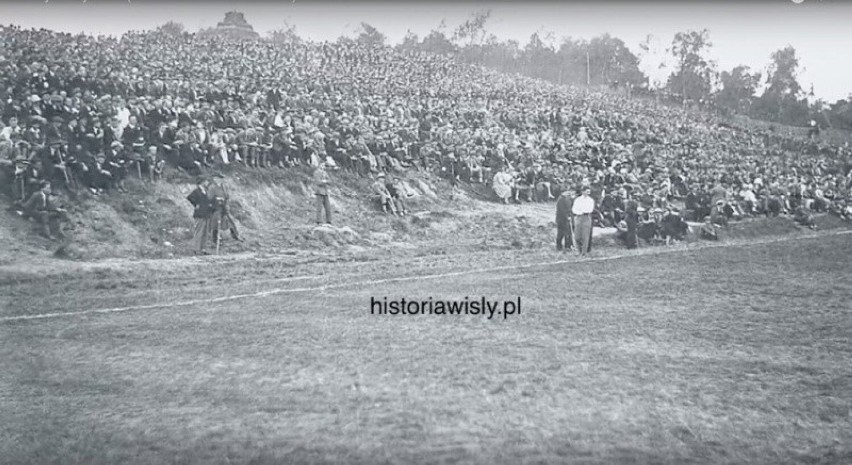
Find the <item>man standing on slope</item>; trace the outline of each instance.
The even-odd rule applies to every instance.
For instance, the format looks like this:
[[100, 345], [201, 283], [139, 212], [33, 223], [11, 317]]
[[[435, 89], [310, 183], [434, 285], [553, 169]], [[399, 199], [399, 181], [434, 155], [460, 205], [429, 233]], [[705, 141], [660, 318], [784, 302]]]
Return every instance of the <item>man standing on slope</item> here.
[[200, 178], [197, 183], [197, 187], [187, 196], [187, 200], [194, 206], [193, 218], [195, 219], [195, 225], [193, 231], [193, 242], [197, 254], [208, 255], [205, 249], [208, 233], [212, 230], [211, 223], [211, 219], [213, 212], [213, 208], [211, 200], [208, 194], [209, 180], [204, 178]]
[[573, 248], [572, 216], [573, 199], [569, 190], [565, 190], [559, 197], [557, 201], [556, 214], [557, 235], [556, 240], [556, 247], [558, 251], [567, 251]]
[[591, 195], [591, 187], [585, 184], [582, 189], [582, 194], [574, 200], [572, 207], [572, 212], [574, 216], [574, 243], [577, 251], [581, 256], [585, 256], [589, 252], [592, 236], [592, 219], [591, 215], [595, 207], [595, 203]]
[[210, 226], [212, 230], [212, 240], [218, 245], [219, 236], [220, 230], [228, 229], [233, 239], [239, 242], [242, 242], [237, 229], [236, 223], [230, 212], [229, 207], [230, 200], [229, 194], [220, 174], [213, 175], [221, 180], [211, 182], [208, 192], [208, 197], [211, 203], [212, 211], [210, 222]]
[[315, 171], [313, 179], [316, 185], [315, 189], [316, 203], [316, 223], [321, 224], [323, 219], [322, 212], [325, 208], [325, 223], [332, 224], [332, 215], [328, 189], [328, 187], [331, 181], [329, 174], [327, 173], [325, 163], [320, 163]]

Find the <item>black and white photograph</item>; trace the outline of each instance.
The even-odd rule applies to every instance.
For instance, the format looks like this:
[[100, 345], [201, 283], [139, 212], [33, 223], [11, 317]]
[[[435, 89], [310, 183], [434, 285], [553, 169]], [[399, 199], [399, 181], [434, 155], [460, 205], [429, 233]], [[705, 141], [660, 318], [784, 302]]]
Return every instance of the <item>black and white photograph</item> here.
[[330, 1], [8, 0], [0, 9], [0, 465], [595, 464], [850, 465], [852, 455], [852, 2], [837, 0]]

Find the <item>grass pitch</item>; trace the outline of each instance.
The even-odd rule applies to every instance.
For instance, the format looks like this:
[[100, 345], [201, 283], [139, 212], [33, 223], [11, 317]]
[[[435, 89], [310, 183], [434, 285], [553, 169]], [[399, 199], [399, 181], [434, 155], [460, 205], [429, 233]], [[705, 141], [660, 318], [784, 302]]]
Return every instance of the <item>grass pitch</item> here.
[[[759, 463], [852, 463], [852, 290], [851, 235], [750, 246], [717, 248], [619, 259], [282, 294], [215, 303], [25, 321], [0, 321], [0, 462], [8, 464], [139, 464], [416, 463]], [[115, 295], [122, 304], [145, 304], [157, 289], [148, 273], [131, 276], [93, 276], [72, 285], [73, 275], [2, 283], [12, 305], [2, 316], [50, 311], [50, 304], [68, 311], [89, 309], [97, 292]], [[482, 316], [371, 316], [370, 298], [462, 299], [482, 297], [493, 300], [523, 299], [522, 314], [489, 320]], [[185, 281], [168, 298], [202, 293], [218, 283], [213, 276], [182, 270]], [[428, 265], [368, 264], [377, 278], [394, 276], [397, 269], [428, 274]]]

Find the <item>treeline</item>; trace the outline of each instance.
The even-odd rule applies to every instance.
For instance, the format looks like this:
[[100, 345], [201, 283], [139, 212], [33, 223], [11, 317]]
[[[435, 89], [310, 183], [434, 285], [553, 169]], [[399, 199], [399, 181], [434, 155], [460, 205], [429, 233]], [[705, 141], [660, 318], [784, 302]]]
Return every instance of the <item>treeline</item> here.
[[[443, 22], [422, 38], [411, 32], [395, 47], [401, 51], [422, 51], [441, 54], [451, 54], [462, 60], [510, 73], [517, 73], [558, 83], [579, 86], [603, 86], [626, 89], [637, 94], [651, 95], [668, 101], [699, 106], [725, 114], [740, 114], [763, 120], [794, 126], [806, 126], [812, 121], [822, 127], [852, 130], [852, 94], [833, 103], [813, 98], [813, 89], [807, 91], [798, 83], [799, 59], [792, 45], [773, 52], [765, 72], [755, 71], [744, 65], [721, 71], [708, 57], [712, 46], [709, 30], [678, 32], [664, 52], [673, 59], [672, 71], [665, 82], [653, 86], [640, 68], [641, 59], [629, 49], [621, 39], [606, 34], [587, 40], [564, 38], [557, 44], [553, 33], [535, 32], [525, 45], [513, 40], [500, 40], [486, 29], [491, 10], [484, 10], [472, 14], [467, 20], [450, 32]], [[387, 38], [371, 24], [361, 23], [359, 35], [352, 37], [341, 36], [337, 41], [351, 41], [374, 46], [387, 45]], [[270, 33], [271, 40], [295, 42], [301, 41], [292, 25]], [[649, 40], [640, 45], [642, 55], [648, 60], [652, 59]]]

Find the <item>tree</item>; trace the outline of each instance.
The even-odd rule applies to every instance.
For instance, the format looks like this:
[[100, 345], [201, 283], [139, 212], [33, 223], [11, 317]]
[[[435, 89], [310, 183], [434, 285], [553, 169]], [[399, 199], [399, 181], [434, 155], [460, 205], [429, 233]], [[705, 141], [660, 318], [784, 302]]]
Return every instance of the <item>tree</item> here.
[[677, 68], [674, 73], [669, 76], [667, 83], [667, 88], [671, 93], [680, 95], [682, 101], [690, 100], [697, 101], [708, 97], [712, 89], [715, 76], [715, 64], [705, 58], [706, 52], [713, 46], [709, 39], [709, 32], [706, 28], [700, 31], [691, 30], [675, 34], [671, 47], [669, 51], [675, 58], [677, 62]]
[[797, 80], [798, 68], [799, 64], [795, 49], [791, 46], [788, 46], [783, 49], [776, 51], [771, 55], [772, 63], [770, 64], [766, 82], [768, 86], [764, 94], [780, 96], [792, 95], [798, 97], [802, 90], [800, 85]]
[[271, 41], [278, 44], [287, 44], [294, 45], [302, 43], [302, 39], [297, 35], [295, 25], [291, 25], [285, 21], [282, 28], [272, 31], [269, 33]]
[[491, 10], [481, 10], [471, 14], [471, 16], [463, 23], [457, 27], [452, 36], [453, 41], [460, 43], [467, 40], [467, 46], [471, 46], [475, 44], [481, 44], [485, 37], [486, 33], [485, 28], [485, 24], [488, 20], [491, 14]]
[[594, 85], [609, 85], [614, 83], [629, 84], [636, 86], [643, 86], [647, 79], [639, 68], [639, 60], [628, 48], [621, 39], [612, 37], [608, 34], [593, 38], [587, 45], [587, 51], [589, 59], [590, 74], [590, 83]]
[[440, 25], [426, 36], [424, 38], [421, 44], [421, 48], [425, 51], [437, 54], [450, 54], [456, 52], [456, 46], [448, 39], [443, 31], [445, 28], [445, 24], [443, 20]]
[[668, 55], [659, 38], [649, 33], [644, 40], [639, 45], [640, 50], [639, 54], [641, 69], [644, 74], [648, 76], [648, 87], [651, 89], [659, 89], [663, 88], [664, 84], [659, 78], [660, 74], [665, 72], [668, 67], [667, 61]]
[[519, 66], [517, 61], [520, 54], [520, 44], [516, 41], [501, 42], [494, 34], [489, 34], [481, 48], [482, 52], [478, 62], [484, 65], [506, 72], [517, 72]]
[[831, 121], [831, 125], [837, 128], [852, 130], [852, 93], [845, 99], [841, 99], [833, 104], [831, 104], [828, 110], [828, 114]]
[[418, 49], [420, 40], [417, 34], [414, 33], [410, 30], [408, 30], [406, 35], [401, 43], [397, 47], [398, 50], [403, 51], [413, 51]]
[[720, 81], [722, 87], [715, 97], [716, 104], [725, 109], [743, 114], [749, 114], [753, 101], [761, 80], [761, 72], [750, 73], [750, 67], [741, 65], [732, 69], [730, 72], [726, 71], [722, 72]]
[[183, 24], [174, 21], [170, 21], [162, 25], [157, 28], [157, 32], [172, 36], [180, 36], [184, 34], [185, 28]]
[[375, 47], [385, 46], [386, 37], [373, 26], [365, 22], [361, 22], [361, 31], [355, 40], [360, 44]]
[[578, 85], [585, 85], [587, 73], [587, 57], [588, 43], [584, 41], [575, 40], [569, 37], [564, 38], [557, 52], [557, 60], [559, 64], [561, 73], [558, 77], [557, 82]]
[[558, 68], [553, 65], [556, 63], [555, 56], [555, 51], [541, 40], [540, 33], [536, 32], [532, 34], [528, 43], [523, 50], [522, 55], [524, 74], [544, 79], [555, 80]]
[[786, 124], [804, 124], [808, 118], [808, 103], [803, 94], [801, 85], [797, 81], [798, 68], [799, 64], [795, 49], [791, 45], [772, 53], [766, 81], [767, 86], [760, 98], [756, 116]]

